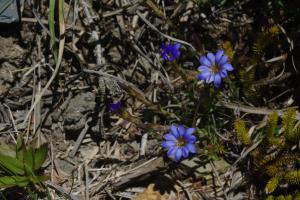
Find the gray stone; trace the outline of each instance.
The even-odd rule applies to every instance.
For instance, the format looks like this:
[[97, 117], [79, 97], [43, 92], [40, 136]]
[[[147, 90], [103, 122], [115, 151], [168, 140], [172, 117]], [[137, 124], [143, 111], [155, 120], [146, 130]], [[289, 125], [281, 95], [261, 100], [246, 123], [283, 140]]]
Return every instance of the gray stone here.
[[11, 23], [20, 21], [21, 17], [21, 9], [23, 5], [24, 1], [25, 0], [1, 0], [0, 3], [0, 23]]

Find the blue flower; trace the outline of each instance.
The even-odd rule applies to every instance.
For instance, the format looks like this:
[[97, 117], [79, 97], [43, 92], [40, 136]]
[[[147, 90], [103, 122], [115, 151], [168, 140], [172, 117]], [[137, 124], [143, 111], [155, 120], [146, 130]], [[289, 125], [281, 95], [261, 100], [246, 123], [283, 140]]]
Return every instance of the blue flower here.
[[162, 50], [161, 54], [164, 60], [167, 61], [172, 61], [179, 57], [180, 55], [180, 50], [179, 50], [181, 46], [181, 44], [179, 43], [172, 44], [170, 43], [168, 44], [162, 44]]
[[121, 101], [116, 102], [118, 103], [111, 103], [109, 107], [110, 112], [115, 113], [119, 112], [122, 108], [123, 106], [123, 102]]
[[196, 137], [193, 135], [191, 135], [195, 132], [195, 128], [191, 128], [185, 129], [184, 125], [179, 125], [177, 128], [173, 123], [170, 128], [170, 132], [164, 136], [165, 141], [162, 143], [162, 147], [166, 149], [168, 149], [167, 155], [169, 158], [173, 158], [177, 163], [183, 156], [183, 158], [187, 158], [189, 154], [189, 152], [194, 153], [196, 153], [196, 149], [195, 145]]
[[206, 83], [209, 83], [214, 82], [215, 87], [217, 88], [219, 87], [221, 83], [221, 79], [227, 76], [227, 71], [233, 71], [234, 69], [232, 65], [228, 62], [228, 57], [225, 55], [223, 50], [218, 50], [215, 54], [211, 53], [208, 53], [207, 56], [201, 56], [199, 60], [200, 64], [201, 64], [198, 68], [199, 72], [201, 73], [197, 75], [198, 80], [205, 80]]

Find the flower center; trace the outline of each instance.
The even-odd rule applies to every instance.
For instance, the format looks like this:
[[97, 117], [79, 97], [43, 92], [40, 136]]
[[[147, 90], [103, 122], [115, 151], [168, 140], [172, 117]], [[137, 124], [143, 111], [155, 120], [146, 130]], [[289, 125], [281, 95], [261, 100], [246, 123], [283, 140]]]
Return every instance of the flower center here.
[[219, 67], [220, 66], [216, 64], [211, 67], [211, 71], [216, 74], [217, 73], [218, 73], [220, 69]]
[[177, 145], [178, 147], [182, 147], [185, 146], [186, 142], [184, 138], [181, 137], [177, 139]]
[[173, 58], [173, 54], [170, 52], [168, 52], [167, 55], [168, 58]]

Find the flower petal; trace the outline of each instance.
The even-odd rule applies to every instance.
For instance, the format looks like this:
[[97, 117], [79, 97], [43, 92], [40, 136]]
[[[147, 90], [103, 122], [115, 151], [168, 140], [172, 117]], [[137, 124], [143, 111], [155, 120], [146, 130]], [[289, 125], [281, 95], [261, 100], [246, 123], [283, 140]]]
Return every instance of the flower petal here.
[[180, 52], [178, 51], [174, 51], [172, 52], [173, 60], [179, 57], [180, 56]]
[[203, 73], [203, 72], [210, 71], [210, 68], [206, 66], [202, 65], [198, 67], [198, 70]]
[[179, 57], [180, 55], [180, 50], [181, 44], [179, 43], [172, 44], [170, 43], [168, 44], [162, 44], [161, 48], [162, 50], [161, 54], [162, 58], [166, 61], [172, 61]]
[[209, 53], [208, 52], [207, 57], [210, 62], [212, 66], [213, 65], [215, 64], [215, 57], [213, 53]]
[[195, 132], [196, 129], [194, 128], [189, 128], [187, 129], [185, 134], [188, 135], [190, 135]]
[[194, 153], [196, 153], [196, 148], [194, 144], [189, 143], [184, 146], [191, 152]]
[[188, 148], [184, 147], [182, 147], [182, 155], [185, 159], [186, 157], [187, 159], [189, 152]]
[[216, 74], [214, 80], [214, 84], [217, 89], [220, 85], [221, 83], [221, 76], [218, 74]]
[[123, 102], [121, 101], [116, 102], [118, 103], [111, 103], [110, 106], [110, 112], [116, 113], [121, 110], [121, 109], [123, 106]]
[[176, 143], [177, 140], [174, 135], [173, 135], [169, 133], [164, 136], [165, 140], [171, 141], [175, 141]]
[[178, 51], [180, 49], [181, 45], [180, 43], [175, 43], [174, 45], [174, 49], [175, 47]]
[[228, 71], [233, 71], [234, 69], [231, 64], [227, 63], [222, 65], [221, 64], [221, 68], [226, 69]]
[[206, 80], [211, 74], [211, 72], [205, 71], [207, 72], [203, 72], [197, 75], [198, 80]]
[[176, 145], [176, 141], [172, 141], [168, 140], [169, 141], [165, 141], [162, 143], [162, 147], [165, 148], [175, 147]]
[[185, 137], [186, 142], [189, 143], [195, 143], [196, 139], [197, 138], [193, 135], [189, 135]]
[[224, 69], [223, 69], [219, 71], [219, 74], [221, 77], [222, 78], [226, 77], [228, 75], [226, 70]]
[[169, 158], [172, 157], [173, 153], [174, 155], [175, 153], [178, 149], [178, 147], [172, 147], [168, 150], [167, 155]]
[[207, 56], [201, 56], [199, 60], [200, 64], [203, 65], [210, 67], [211, 65], [210, 61], [205, 57]]
[[177, 128], [176, 125], [172, 124], [170, 128], [171, 132], [176, 138], [180, 136]]
[[175, 154], [174, 160], [177, 162], [181, 159], [182, 155], [182, 149], [180, 148], [179, 147]]
[[170, 57], [166, 54], [168, 53], [163, 52], [162, 55], [163, 59], [167, 61], [170, 61]]
[[179, 125], [178, 127], [179, 135], [182, 136], [185, 134], [185, 129], [183, 125]]
[[207, 77], [206, 82], [207, 83], [209, 84], [210, 83], [214, 81], [215, 75], [213, 74], [209, 74], [211, 75]]
[[216, 52], [215, 57], [216, 63], [220, 63], [219, 62], [221, 58], [224, 54], [224, 50], [220, 50]]
[[224, 55], [219, 59], [218, 64], [221, 65], [222, 65], [228, 62], [228, 57], [225, 55]]

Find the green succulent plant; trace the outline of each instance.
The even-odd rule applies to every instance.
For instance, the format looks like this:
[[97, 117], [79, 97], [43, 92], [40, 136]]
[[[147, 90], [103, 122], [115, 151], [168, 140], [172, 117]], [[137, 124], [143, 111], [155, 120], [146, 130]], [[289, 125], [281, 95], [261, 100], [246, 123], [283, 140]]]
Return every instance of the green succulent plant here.
[[19, 137], [16, 144], [9, 144], [1, 143], [0, 146], [0, 188], [6, 188], [15, 186], [22, 187], [26, 187], [29, 183], [38, 184], [48, 179], [48, 177], [43, 175], [39, 175], [38, 171], [42, 166], [47, 156], [48, 148], [47, 144], [42, 144], [39, 148], [35, 148], [29, 145], [26, 145], [21, 137]]

